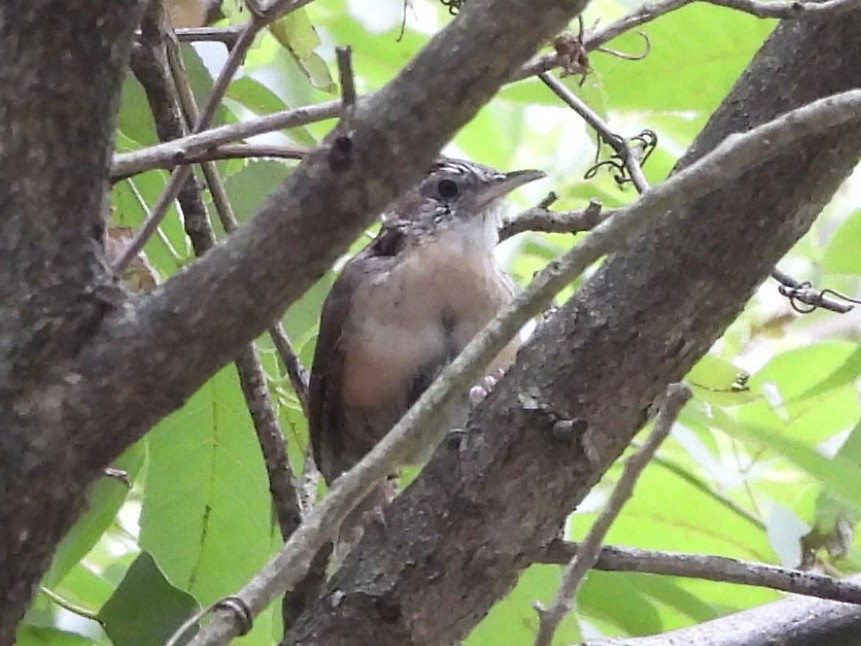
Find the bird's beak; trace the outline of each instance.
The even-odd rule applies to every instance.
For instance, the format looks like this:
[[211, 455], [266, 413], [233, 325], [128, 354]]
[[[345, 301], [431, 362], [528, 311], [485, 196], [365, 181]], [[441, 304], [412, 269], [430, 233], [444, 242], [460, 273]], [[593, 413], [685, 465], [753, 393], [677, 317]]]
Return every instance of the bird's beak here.
[[521, 170], [504, 173], [499, 173], [493, 177], [481, 191], [479, 197], [480, 202], [484, 204], [488, 204], [506, 195], [517, 188], [525, 184], [545, 177], [547, 175], [543, 171], [529, 169], [531, 170]]

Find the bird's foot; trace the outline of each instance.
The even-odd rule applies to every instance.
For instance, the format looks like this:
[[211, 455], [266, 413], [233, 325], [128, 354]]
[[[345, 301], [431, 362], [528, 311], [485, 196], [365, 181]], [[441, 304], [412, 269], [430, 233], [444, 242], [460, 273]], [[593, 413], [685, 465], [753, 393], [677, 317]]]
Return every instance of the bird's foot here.
[[471, 388], [469, 392], [469, 400], [471, 404], [476, 405], [482, 402], [489, 394], [498, 382], [501, 380], [505, 373], [504, 369], [497, 369], [491, 373], [483, 376], [476, 385]]

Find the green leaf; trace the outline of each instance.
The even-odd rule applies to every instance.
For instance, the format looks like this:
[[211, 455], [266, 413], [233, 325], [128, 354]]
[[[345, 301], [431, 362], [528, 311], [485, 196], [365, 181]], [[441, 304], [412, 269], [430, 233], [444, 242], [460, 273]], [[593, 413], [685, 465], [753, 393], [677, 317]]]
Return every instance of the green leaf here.
[[[810, 397], [814, 397], [854, 382], [861, 373], [861, 346], [856, 346], [856, 350], [846, 357], [833, 371], [820, 381], [811, 386], [797, 397], [796, 401], [802, 401]], [[832, 366], [837, 363], [833, 358], [830, 362]]]
[[[92, 487], [88, 496], [87, 511], [82, 515], [62, 541], [55, 552], [50, 568], [43, 581], [43, 585], [53, 589], [90, 550], [113, 522], [116, 515], [129, 493], [129, 486], [118, 480], [102, 476]], [[145, 448], [145, 440], [135, 444], [116, 460], [113, 466], [126, 472], [130, 481], [134, 481], [143, 463]]]
[[292, 12], [271, 24], [268, 29], [276, 39], [291, 55], [297, 64], [303, 71], [313, 86], [327, 92], [334, 93], [337, 89], [329, 73], [328, 66], [314, 50], [320, 46], [320, 40], [304, 9]]
[[[150, 450], [141, 520], [140, 546], [151, 553], [171, 583], [192, 594], [202, 606], [234, 593], [262, 567], [274, 549], [273, 537], [278, 533], [273, 521], [267, 475], [258, 443], [239, 386], [234, 367], [229, 366], [218, 373], [193, 395], [183, 408], [161, 422], [149, 434]], [[271, 614], [263, 613], [243, 643], [268, 644]]]
[[287, 107], [281, 98], [260, 82], [250, 77], [246, 76], [232, 82], [229, 86], [226, 95], [254, 113], [261, 115], [281, 111]]
[[674, 617], [668, 613], [662, 613], [663, 623], [666, 631], [682, 627], [691, 623], [697, 623], [717, 618], [721, 614], [716, 606], [704, 601], [697, 595], [685, 588], [683, 583], [672, 577], [633, 573], [629, 573], [626, 578], [634, 586], [640, 589], [643, 594], [653, 599], [660, 604], [668, 607], [679, 613], [680, 617]]
[[652, 601], [636, 587], [631, 584], [630, 580], [625, 574], [592, 570], [585, 579], [577, 597], [577, 608], [589, 616], [609, 623], [622, 630], [624, 634], [633, 636], [659, 633], [664, 630], [659, 611]]
[[785, 352], [776, 356], [751, 378], [749, 384], [752, 390], [759, 390], [766, 382], [777, 386], [784, 401], [791, 402], [803, 395], [809, 397], [813, 388], [818, 387], [816, 392], [822, 392], [821, 384], [843, 365], [856, 366], [861, 362], [861, 356], [857, 344], [839, 341], [819, 343]]
[[171, 585], [159, 569], [151, 555], [143, 551], [133, 563], [116, 591], [99, 612], [99, 618], [112, 641], [123, 646], [161, 646], [188, 617], [198, 610], [198, 605], [193, 597]]
[[282, 183], [292, 170], [285, 162], [270, 160], [247, 161], [242, 169], [226, 179], [226, 187], [238, 220], [245, 221], [251, 218], [259, 209], [268, 195]]
[[90, 646], [96, 642], [83, 636], [53, 628], [22, 624], [17, 630], [15, 642], [17, 646]]
[[740, 439], [747, 441], [754, 439], [785, 458], [826, 485], [834, 496], [857, 512], [861, 511], [861, 492], [856, 485], [861, 479], [861, 467], [840, 455], [828, 459], [802, 442], [751, 424], [740, 425], [719, 410], [715, 410], [714, 415], [720, 422], [721, 427]]
[[[804, 549], [814, 551], [825, 546], [829, 553], [836, 556], [844, 556], [851, 548], [851, 540], [855, 526], [861, 516], [857, 507], [846, 504], [830, 493], [827, 487], [822, 487], [816, 501], [811, 532], [804, 538]], [[861, 422], [859, 420], [836, 455], [840, 458], [856, 466], [861, 466]]]
[[84, 608], [93, 609], [98, 609], [108, 600], [115, 590], [117, 584], [108, 580], [103, 573], [98, 573], [82, 562], [76, 565], [52, 590], [65, 599]]
[[[691, 4], [638, 28], [649, 35], [652, 51], [641, 61], [627, 61], [599, 52], [592, 53], [589, 60], [613, 110], [714, 111], [774, 26], [775, 22], [714, 6]], [[639, 34], [629, 32], [607, 43], [608, 47], [632, 54], [644, 52], [644, 40]]]
[[861, 211], [857, 211], [846, 219], [846, 220], [834, 234], [822, 260], [823, 267], [827, 272], [848, 274], [861, 275], [861, 255], [858, 250], [861, 246]]
[[136, 143], [136, 147], [150, 145], [157, 143], [157, 137], [153, 125], [153, 121], [146, 95], [143, 89], [130, 73], [123, 82], [120, 106], [118, 117], [118, 128], [123, 136]]

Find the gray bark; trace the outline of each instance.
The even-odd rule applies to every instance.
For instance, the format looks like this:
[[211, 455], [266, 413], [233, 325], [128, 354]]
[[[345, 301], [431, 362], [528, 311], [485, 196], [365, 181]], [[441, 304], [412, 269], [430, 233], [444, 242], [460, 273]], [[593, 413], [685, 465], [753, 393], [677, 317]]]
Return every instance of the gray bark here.
[[[510, 588], [541, 547], [555, 537], [561, 523], [629, 443], [655, 397], [686, 372], [739, 313], [752, 292], [778, 260], [806, 230], [861, 155], [861, 124], [826, 136], [806, 140], [687, 209], [666, 214], [609, 259], [572, 300], [546, 321], [518, 356], [517, 364], [472, 417], [466, 437], [458, 445], [444, 444], [414, 484], [389, 509], [384, 529], [369, 532], [331, 583], [327, 596], [304, 615], [285, 640], [296, 644], [448, 644], [464, 636]], [[729, 134], [745, 130], [815, 98], [861, 86], [861, 9], [840, 16], [779, 25], [680, 164], [690, 164]], [[553, 435], [552, 427], [557, 419], [582, 419], [588, 430], [567, 442]], [[526, 392], [545, 405], [524, 410], [517, 397]]]
[[0, 277], [0, 503], [0, 643], [12, 642], [14, 627], [53, 548], [80, 507], [82, 490], [94, 475], [94, 465], [76, 457], [77, 443], [63, 429], [56, 397], [76, 356], [94, 335], [103, 317], [124, 298], [102, 260], [104, 198], [119, 92], [132, 35], [141, 7], [140, 0], [89, 0], [69, 3], [55, 0], [10, 0], [0, 3]]

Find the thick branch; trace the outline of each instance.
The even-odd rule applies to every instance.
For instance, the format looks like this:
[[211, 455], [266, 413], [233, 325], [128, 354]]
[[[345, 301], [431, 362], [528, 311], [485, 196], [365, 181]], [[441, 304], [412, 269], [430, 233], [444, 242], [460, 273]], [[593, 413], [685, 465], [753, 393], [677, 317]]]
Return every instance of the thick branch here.
[[[16, 625], [53, 548], [80, 507], [84, 484], [98, 473], [77, 462], [60, 424], [56, 424], [57, 409], [32, 426], [35, 408], [55, 405], [50, 384], [58, 379], [85, 342], [94, 334], [105, 314], [125, 300], [105, 266], [103, 258], [105, 175], [110, 159], [120, 86], [127, 64], [132, 35], [144, 6], [141, 0], [95, 0], [72, 3], [56, 0], [10, 0], [0, 3], [0, 169], [0, 421], [0, 644], [12, 643]], [[47, 470], [44, 457], [53, 455]]]

